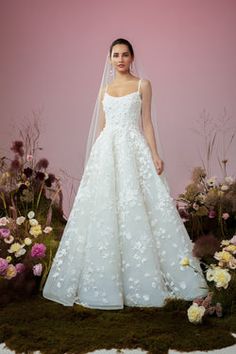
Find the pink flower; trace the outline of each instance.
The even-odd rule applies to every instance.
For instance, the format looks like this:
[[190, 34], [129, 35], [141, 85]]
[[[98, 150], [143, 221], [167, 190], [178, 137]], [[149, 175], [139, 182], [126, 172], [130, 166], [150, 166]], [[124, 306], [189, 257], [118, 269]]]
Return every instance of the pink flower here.
[[228, 219], [230, 215], [227, 213], [223, 213], [222, 216], [223, 219], [226, 220]]
[[236, 244], [236, 235], [235, 235], [230, 239], [230, 243], [234, 244], [235, 246]]
[[208, 217], [211, 218], [215, 218], [216, 214], [217, 213], [213, 210], [210, 210], [208, 214]]
[[193, 303], [195, 303], [200, 306], [201, 304], [202, 306], [203, 298], [197, 298], [193, 300]]
[[26, 159], [28, 160], [26, 161], [32, 161], [33, 159], [33, 155], [29, 154], [28, 154]]
[[5, 238], [7, 238], [10, 234], [10, 230], [5, 228], [1, 228], [3, 229], [0, 229], [0, 237]]
[[43, 264], [39, 263], [33, 266], [33, 274], [36, 276], [40, 276], [42, 272], [42, 265]]
[[15, 267], [17, 271], [17, 273], [22, 273], [25, 269], [25, 265], [22, 263], [17, 263], [15, 266]]
[[36, 257], [40, 258], [45, 256], [46, 246], [42, 243], [35, 243], [32, 248], [31, 251], [31, 255], [32, 257]]
[[6, 271], [6, 270], [8, 267], [8, 263], [6, 259], [0, 258], [0, 275], [4, 275]]

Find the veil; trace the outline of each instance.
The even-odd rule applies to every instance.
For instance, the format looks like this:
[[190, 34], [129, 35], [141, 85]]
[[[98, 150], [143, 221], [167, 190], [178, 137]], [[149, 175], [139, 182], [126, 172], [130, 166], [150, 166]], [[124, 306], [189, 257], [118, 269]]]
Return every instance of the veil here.
[[[103, 112], [103, 108], [101, 100], [102, 93], [107, 85], [109, 85], [115, 78], [115, 70], [111, 63], [110, 64], [109, 51], [106, 56], [104, 68], [101, 81], [92, 116], [89, 129], [88, 137], [86, 145], [86, 149], [85, 156], [83, 164], [85, 169], [87, 163], [94, 143], [100, 133], [100, 129], [99, 124], [100, 116]], [[152, 123], [154, 131], [156, 141], [157, 151], [161, 159], [165, 162], [164, 150], [161, 141], [158, 127], [157, 114], [156, 103], [156, 99], [155, 94], [152, 98], [151, 111]], [[130, 72], [137, 77], [141, 78], [146, 78], [144, 71], [139, 58], [137, 61], [136, 56], [132, 63], [132, 67]], [[163, 172], [159, 175], [162, 179], [168, 191], [170, 192], [170, 188], [168, 183], [168, 179], [166, 173], [165, 166]], [[142, 132], [142, 121], [140, 118], [139, 123], [139, 127]]]

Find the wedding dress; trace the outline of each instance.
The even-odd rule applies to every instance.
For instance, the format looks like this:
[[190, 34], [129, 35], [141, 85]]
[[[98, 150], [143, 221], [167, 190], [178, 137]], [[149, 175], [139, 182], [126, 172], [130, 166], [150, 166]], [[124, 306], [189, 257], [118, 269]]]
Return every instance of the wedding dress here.
[[[87, 307], [101, 309], [121, 309], [125, 306], [163, 306], [166, 298], [178, 298], [191, 300], [199, 296], [207, 296], [208, 288], [198, 259], [191, 254], [193, 245], [169, 191], [168, 186], [156, 170], [147, 141], [139, 128], [138, 122], [140, 118], [141, 106], [140, 79], [137, 91], [123, 96], [112, 96], [105, 92], [103, 102], [106, 124], [93, 146], [86, 166], [66, 225], [43, 290], [44, 297], [70, 307], [75, 303]], [[197, 268], [198, 272], [189, 267], [184, 267], [179, 263], [184, 257], [189, 257], [191, 266]]]

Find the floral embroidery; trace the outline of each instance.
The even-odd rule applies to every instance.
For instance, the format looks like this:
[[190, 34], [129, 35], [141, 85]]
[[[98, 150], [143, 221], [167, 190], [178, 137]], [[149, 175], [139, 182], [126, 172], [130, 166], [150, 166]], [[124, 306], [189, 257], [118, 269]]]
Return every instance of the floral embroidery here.
[[120, 98], [105, 95], [103, 102], [106, 119], [106, 125], [93, 146], [59, 246], [43, 290], [43, 296], [68, 306], [78, 303], [88, 307], [111, 309], [123, 308], [124, 304], [130, 306], [163, 306], [166, 298], [173, 297], [190, 300], [197, 297], [206, 295], [208, 291], [205, 280], [189, 267], [183, 267], [178, 264], [185, 255], [190, 258], [193, 266], [200, 270], [199, 261], [192, 256], [192, 244], [169, 191], [168, 184], [156, 171], [147, 142], [139, 127], [141, 107], [141, 100], [138, 93]]

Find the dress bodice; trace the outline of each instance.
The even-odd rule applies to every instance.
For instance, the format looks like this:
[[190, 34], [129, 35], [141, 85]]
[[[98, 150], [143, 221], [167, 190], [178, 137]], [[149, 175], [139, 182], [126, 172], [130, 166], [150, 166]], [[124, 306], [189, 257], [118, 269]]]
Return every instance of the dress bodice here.
[[123, 96], [112, 96], [105, 92], [104, 95], [103, 101], [102, 101], [105, 114], [106, 128], [115, 128], [120, 127], [121, 129], [127, 127], [139, 128], [139, 121], [141, 113], [141, 105], [142, 101], [139, 90]]

